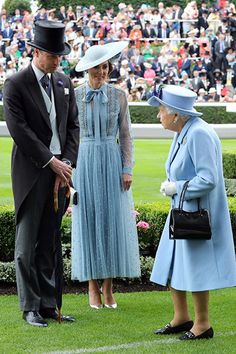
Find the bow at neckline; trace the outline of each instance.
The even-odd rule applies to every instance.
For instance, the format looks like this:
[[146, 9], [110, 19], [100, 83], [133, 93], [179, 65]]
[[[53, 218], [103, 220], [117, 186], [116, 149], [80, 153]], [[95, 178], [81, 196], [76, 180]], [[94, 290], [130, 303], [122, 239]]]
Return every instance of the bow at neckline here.
[[[94, 128], [95, 144], [100, 146], [101, 142], [101, 132], [105, 133], [106, 129], [106, 124], [105, 120], [106, 112], [106, 105], [104, 104], [108, 103], [108, 98], [105, 92], [104, 91], [104, 86], [103, 86], [98, 89], [91, 89], [90, 87], [83, 100], [83, 101], [87, 103], [87, 109], [88, 119], [92, 119], [94, 123]], [[93, 135], [92, 129], [92, 125], [89, 130], [89, 136]], [[93, 103], [93, 105], [90, 104]]]
[[103, 90], [104, 89], [101, 88], [97, 89], [91, 89], [87, 92], [85, 97], [84, 100], [87, 103], [89, 103], [95, 98], [93, 97], [97, 96], [100, 103], [104, 103], [103, 104], [108, 102], [108, 98], [106, 94]]

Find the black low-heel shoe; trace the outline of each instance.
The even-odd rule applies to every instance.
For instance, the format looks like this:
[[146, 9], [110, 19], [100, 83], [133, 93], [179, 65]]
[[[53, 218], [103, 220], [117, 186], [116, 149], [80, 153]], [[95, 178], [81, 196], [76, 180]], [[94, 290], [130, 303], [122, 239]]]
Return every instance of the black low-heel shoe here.
[[171, 326], [171, 324], [170, 323], [165, 326], [165, 327], [158, 329], [155, 331], [153, 332], [156, 334], [164, 335], [180, 333], [181, 332], [188, 331], [192, 328], [193, 324], [193, 321], [191, 320], [177, 326]]
[[211, 326], [210, 328], [201, 334], [196, 336], [197, 335], [195, 335], [190, 331], [186, 332], [186, 333], [178, 339], [182, 340], [193, 340], [204, 339], [208, 339], [213, 338], [214, 334], [213, 328]]

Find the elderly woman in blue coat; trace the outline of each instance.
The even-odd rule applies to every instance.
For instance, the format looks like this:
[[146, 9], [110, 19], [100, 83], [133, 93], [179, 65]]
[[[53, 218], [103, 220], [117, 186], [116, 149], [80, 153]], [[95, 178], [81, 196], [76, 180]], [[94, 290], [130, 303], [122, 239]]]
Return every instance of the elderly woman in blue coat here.
[[[164, 335], [184, 332], [179, 339], [184, 340], [193, 340], [213, 337], [213, 330], [210, 323], [208, 312], [209, 290], [236, 286], [236, 266], [233, 239], [222, 168], [222, 155], [220, 141], [214, 130], [200, 118], [201, 114], [194, 109], [193, 105], [196, 99], [196, 94], [188, 89], [172, 85], [161, 85], [158, 90], [157, 97], [151, 97], [148, 102], [151, 106], [160, 106], [158, 116], [164, 128], [175, 132], [175, 134], [166, 164], [167, 180], [161, 184], [161, 192], [166, 196], [171, 197], [172, 207], [178, 207], [180, 195], [185, 182], [189, 181], [185, 196], [184, 209], [188, 211], [197, 211], [197, 200], [200, 199], [200, 205], [209, 211], [211, 223], [212, 236], [210, 240], [177, 240], [169, 239], [169, 216], [168, 216], [158, 248], [154, 265], [151, 276], [151, 281], [165, 286], [169, 283], [171, 292], [174, 310], [174, 315], [169, 324], [155, 331], [156, 334]], [[186, 291], [191, 291], [194, 305], [195, 319], [191, 320], [188, 309], [186, 297]]]

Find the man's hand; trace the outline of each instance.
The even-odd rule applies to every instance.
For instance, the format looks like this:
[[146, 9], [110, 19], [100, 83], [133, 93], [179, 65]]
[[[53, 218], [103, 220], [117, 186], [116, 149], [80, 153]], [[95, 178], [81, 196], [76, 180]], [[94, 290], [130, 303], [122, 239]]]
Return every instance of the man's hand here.
[[[60, 182], [61, 186], [66, 186], [64, 185], [68, 184], [72, 175], [72, 167], [60, 160], [55, 157], [49, 164], [50, 168], [57, 174], [57, 178], [60, 177]], [[63, 181], [63, 185], [62, 184]]]
[[129, 190], [130, 187], [132, 183], [132, 176], [128, 174], [123, 174], [123, 187], [125, 191]]

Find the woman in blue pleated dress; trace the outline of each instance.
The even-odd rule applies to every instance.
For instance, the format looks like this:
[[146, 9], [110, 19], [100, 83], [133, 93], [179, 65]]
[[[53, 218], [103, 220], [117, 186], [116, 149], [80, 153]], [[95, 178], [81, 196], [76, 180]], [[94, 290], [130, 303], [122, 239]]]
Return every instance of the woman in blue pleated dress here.
[[[133, 151], [130, 120], [127, 99], [124, 91], [107, 83], [108, 75], [112, 68], [110, 60], [116, 56], [127, 46], [127, 42], [119, 42], [93, 46], [88, 49], [85, 55], [76, 66], [77, 72], [88, 70], [88, 82], [79, 87], [75, 91], [79, 114], [80, 131], [81, 133], [78, 160], [73, 180], [74, 186], [78, 193], [78, 204], [73, 207], [72, 222], [72, 280], [89, 281], [89, 303], [92, 308], [99, 309], [104, 306], [108, 308], [116, 308], [117, 304], [114, 298], [112, 290], [112, 279], [117, 277], [122, 278], [127, 277], [132, 278], [140, 276], [139, 251], [132, 196], [130, 188], [132, 181]], [[101, 290], [98, 280], [102, 280]]]

